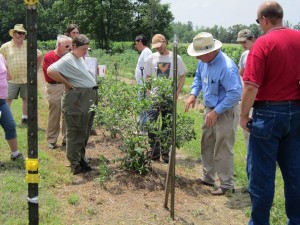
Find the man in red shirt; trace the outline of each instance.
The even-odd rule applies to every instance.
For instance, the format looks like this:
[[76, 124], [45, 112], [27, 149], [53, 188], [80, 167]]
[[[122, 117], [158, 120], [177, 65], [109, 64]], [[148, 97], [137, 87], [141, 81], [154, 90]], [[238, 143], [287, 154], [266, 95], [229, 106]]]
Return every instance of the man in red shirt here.
[[[65, 54], [71, 50], [72, 46], [72, 38], [64, 35], [58, 35], [57, 38], [56, 49], [52, 50], [45, 54], [44, 58], [43, 67], [44, 76], [47, 83], [46, 88], [46, 97], [48, 101], [49, 105], [48, 123], [47, 128], [46, 136], [48, 143], [48, 147], [55, 150], [57, 141], [60, 131], [60, 119], [62, 114], [61, 107], [61, 98], [64, 91], [64, 85], [50, 78], [47, 74], [47, 70], [50, 65], [57, 61]], [[62, 116], [62, 146], [66, 145], [66, 132], [64, 120]]]
[[[289, 220], [288, 225], [296, 224], [300, 224], [300, 116], [300, 87], [299, 83], [300, 71], [300, 32], [283, 26], [283, 9], [276, 1], [265, 1], [259, 8], [257, 14], [257, 21], [265, 34], [257, 39], [250, 51], [247, 61], [246, 68], [243, 78], [245, 84], [242, 97], [240, 121], [242, 128], [250, 132], [247, 161], [247, 173], [249, 181], [249, 186], [248, 188], [251, 199], [251, 218], [248, 225], [257, 224], [269, 224], [270, 211], [274, 196], [276, 165], [278, 164], [281, 170], [284, 182], [286, 214]], [[249, 118], [249, 112], [253, 104], [253, 111], [252, 118]]]

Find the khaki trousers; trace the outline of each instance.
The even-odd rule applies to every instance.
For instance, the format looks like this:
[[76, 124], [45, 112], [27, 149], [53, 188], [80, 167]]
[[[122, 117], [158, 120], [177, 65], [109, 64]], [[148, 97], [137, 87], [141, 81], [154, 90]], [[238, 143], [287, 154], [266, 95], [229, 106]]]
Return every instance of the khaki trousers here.
[[60, 127], [61, 127], [62, 133], [62, 143], [66, 143], [66, 128], [63, 115], [62, 116], [61, 103], [62, 96], [64, 92], [64, 85], [62, 84], [51, 84], [47, 83], [46, 88], [46, 97], [48, 101], [49, 106], [48, 107], [49, 111], [48, 116], [48, 122], [46, 134], [47, 142], [56, 144], [59, 136], [60, 131]]
[[[201, 151], [202, 160], [203, 164], [203, 178], [206, 182], [211, 183], [215, 183], [216, 175], [217, 175], [220, 181], [220, 186], [226, 188], [234, 188], [234, 160], [233, 147], [235, 142], [235, 138], [239, 120], [239, 105], [237, 105], [231, 109], [230, 109], [219, 115], [216, 123], [214, 127], [207, 127], [204, 122], [202, 128]], [[203, 121], [205, 121], [205, 117], [212, 109], [206, 108], [203, 117]]]

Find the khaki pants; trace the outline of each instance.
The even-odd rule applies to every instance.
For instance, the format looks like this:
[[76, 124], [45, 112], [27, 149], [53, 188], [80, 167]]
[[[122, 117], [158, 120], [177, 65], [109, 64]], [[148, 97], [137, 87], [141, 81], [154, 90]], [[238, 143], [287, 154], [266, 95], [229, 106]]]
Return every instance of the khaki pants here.
[[[234, 188], [234, 159], [233, 148], [237, 129], [239, 120], [239, 105], [237, 105], [231, 109], [230, 109], [219, 115], [216, 123], [214, 127], [207, 127], [204, 122], [202, 128], [201, 153], [203, 164], [203, 179], [207, 182], [211, 183], [215, 183], [216, 175], [218, 175], [220, 182], [220, 186], [226, 188]], [[203, 117], [203, 121], [205, 121], [205, 116], [212, 110], [206, 107]]]
[[[62, 134], [62, 142], [66, 144], [66, 128], [63, 115], [62, 116], [61, 103], [62, 96], [64, 92], [64, 85], [62, 84], [51, 84], [47, 83], [46, 88], [46, 97], [48, 101], [49, 106], [48, 107], [49, 111], [48, 116], [48, 122], [46, 134], [47, 142], [56, 144], [60, 132], [60, 128], [61, 126]], [[62, 123], [62, 125], [60, 125], [60, 120]]]
[[81, 167], [87, 165], [85, 154], [86, 150], [85, 149], [90, 135], [90, 131], [92, 127], [94, 118], [95, 112], [91, 112], [90, 109], [93, 104], [98, 105], [98, 93], [96, 89], [88, 88], [76, 88], [76, 90], [69, 90], [63, 97], [62, 109], [64, 114], [65, 118], [67, 133], [67, 143], [66, 147], [67, 151], [67, 157], [71, 165], [72, 171], [76, 171], [81, 169]]

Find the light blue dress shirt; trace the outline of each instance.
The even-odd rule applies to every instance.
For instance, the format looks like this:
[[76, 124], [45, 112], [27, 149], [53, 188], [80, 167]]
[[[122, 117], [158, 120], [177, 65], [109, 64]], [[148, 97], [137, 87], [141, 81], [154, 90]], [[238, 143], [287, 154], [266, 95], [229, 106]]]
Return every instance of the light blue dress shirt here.
[[191, 89], [192, 89], [190, 94], [198, 96], [201, 90], [203, 91], [204, 104], [206, 107], [213, 108], [219, 114], [220, 114], [236, 105], [241, 98], [242, 90], [242, 85], [237, 66], [235, 64], [227, 55], [220, 50], [217, 56], [209, 63], [205, 63], [200, 60], [198, 66], [194, 80]]

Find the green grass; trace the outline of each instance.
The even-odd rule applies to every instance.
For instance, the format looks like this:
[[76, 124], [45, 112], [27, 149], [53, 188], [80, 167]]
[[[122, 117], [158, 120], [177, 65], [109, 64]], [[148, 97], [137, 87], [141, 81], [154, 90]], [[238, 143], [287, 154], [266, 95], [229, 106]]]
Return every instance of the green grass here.
[[[5, 163], [5, 168], [0, 168], [0, 188], [1, 192], [0, 211], [0, 224], [10, 225], [21, 224], [28, 224], [28, 206], [27, 202], [28, 186], [25, 180], [26, 171], [25, 170], [25, 161], [10, 161], [10, 151], [7, 143], [4, 138], [4, 133], [2, 127], [0, 130], [0, 160]], [[39, 192], [39, 220], [40, 224], [63, 224], [63, 217], [60, 213], [63, 208], [64, 202], [60, 202], [52, 191], [53, 187], [60, 185], [71, 183], [72, 177], [66, 167], [61, 163], [57, 162], [55, 155], [45, 151], [46, 147], [45, 133], [44, 129], [39, 128], [38, 135], [38, 139], [39, 161], [40, 165], [39, 170], [40, 175]], [[20, 125], [21, 119], [21, 100], [13, 100], [11, 110], [12, 110], [17, 126], [17, 130], [19, 149], [26, 158], [27, 156], [27, 128]], [[39, 100], [38, 111], [40, 127], [45, 127], [45, 123], [47, 116], [47, 106], [39, 94]]]
[[[65, 200], [57, 199], [53, 191], [58, 186], [63, 186], [72, 183], [73, 177], [67, 168], [62, 163], [58, 161], [59, 157], [56, 152], [52, 152], [47, 149], [45, 137], [45, 130], [47, 114], [47, 105], [39, 93], [38, 98], [39, 131], [38, 134], [38, 143], [40, 168], [39, 169], [41, 179], [39, 185], [39, 212], [40, 224], [64, 224], [63, 213], [64, 209], [69, 205], [78, 204], [80, 199], [72, 195]], [[28, 224], [27, 185], [25, 182], [25, 173], [24, 162], [10, 162], [10, 152], [7, 144], [4, 140], [3, 130], [0, 128], [0, 160], [6, 164], [5, 169], [0, 168], [0, 188], [1, 192], [0, 211], [0, 224], [11, 225], [18, 224]], [[237, 133], [236, 142], [234, 147], [235, 159], [235, 180], [236, 186], [246, 190], [247, 184], [247, 179], [245, 169], [246, 148], [244, 143], [242, 130], [239, 128]], [[124, 74], [128, 77], [133, 78], [134, 70], [138, 55], [132, 58], [134, 52], [131, 52], [126, 55], [110, 56], [104, 55], [99, 58], [99, 63], [108, 65], [109, 74], [114, 74], [114, 64], [116, 61], [120, 65], [119, 74]], [[282, 225], [287, 223], [284, 207], [283, 184], [280, 172], [278, 170], [276, 178], [276, 191], [273, 206], [271, 213], [271, 224]], [[202, 115], [199, 111], [191, 110], [187, 113], [195, 120], [195, 128], [197, 135], [197, 139], [185, 144], [180, 150], [190, 157], [200, 159], [200, 143], [202, 120]], [[27, 153], [27, 129], [19, 125], [21, 120], [21, 100], [15, 100], [12, 104], [12, 111], [17, 124], [19, 149], [26, 157]], [[184, 89], [184, 93], [189, 93], [189, 89], [193, 79], [187, 77]], [[183, 113], [184, 107], [184, 102], [178, 103], [178, 111]], [[250, 210], [248, 206], [244, 212], [249, 217]], [[94, 50], [94, 56], [100, 56], [100, 51]], [[93, 208], [88, 213], [93, 214]], [[123, 73], [123, 68], [126, 68]]]

